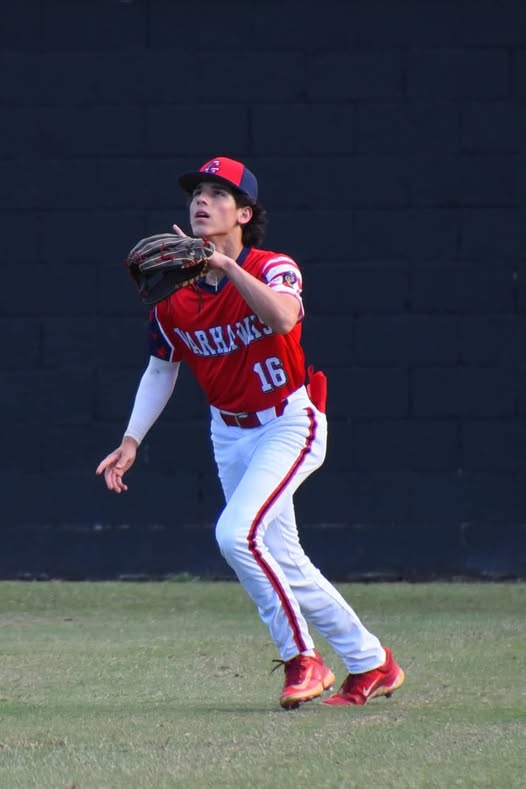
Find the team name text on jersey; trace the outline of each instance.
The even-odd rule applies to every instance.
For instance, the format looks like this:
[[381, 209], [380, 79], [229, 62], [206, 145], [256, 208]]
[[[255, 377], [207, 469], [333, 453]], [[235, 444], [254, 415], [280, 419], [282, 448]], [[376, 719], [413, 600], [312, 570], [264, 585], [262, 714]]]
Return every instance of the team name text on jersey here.
[[174, 331], [192, 353], [198, 356], [204, 357], [226, 355], [234, 352], [241, 347], [245, 347], [273, 333], [272, 329], [261, 321], [254, 313], [233, 324], [221, 325], [204, 329], [198, 329], [191, 331], [187, 331], [174, 327]]

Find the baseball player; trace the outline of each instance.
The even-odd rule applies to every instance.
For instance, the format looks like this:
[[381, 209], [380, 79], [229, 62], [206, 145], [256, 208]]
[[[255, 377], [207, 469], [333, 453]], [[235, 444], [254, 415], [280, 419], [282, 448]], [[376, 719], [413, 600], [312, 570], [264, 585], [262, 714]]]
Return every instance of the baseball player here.
[[[299, 541], [293, 502], [294, 493], [307, 477], [322, 464], [326, 451], [327, 425], [322, 396], [310, 398], [305, 383], [305, 363], [301, 343], [303, 311], [301, 270], [289, 255], [261, 249], [267, 215], [258, 200], [257, 178], [243, 163], [220, 156], [178, 179], [189, 198], [189, 217], [193, 235], [211, 241], [216, 246], [205, 277], [161, 300], [150, 313], [151, 358], [138, 386], [133, 409], [121, 445], [99, 464], [97, 474], [103, 474], [109, 490], [118, 493], [128, 490], [123, 478], [134, 462], [139, 445], [165, 407], [173, 391], [182, 361], [192, 369], [210, 404], [213, 451], [226, 503], [216, 525], [216, 538], [222, 554], [253, 601], [278, 650], [286, 675], [279, 703], [286, 709], [321, 696], [334, 683], [334, 674], [316, 650], [309, 626], [313, 626], [330, 644], [350, 672], [337, 693], [323, 700], [328, 705], [362, 705], [375, 696], [389, 696], [404, 682], [404, 673], [385, 646], [365, 628], [356, 613], [307, 557]], [[175, 224], [174, 233], [185, 235]]]

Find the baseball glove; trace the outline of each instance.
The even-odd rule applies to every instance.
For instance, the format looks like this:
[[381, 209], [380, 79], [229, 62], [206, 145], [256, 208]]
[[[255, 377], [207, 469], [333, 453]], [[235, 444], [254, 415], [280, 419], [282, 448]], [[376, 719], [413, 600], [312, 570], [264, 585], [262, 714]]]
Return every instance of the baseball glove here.
[[143, 302], [147, 305], [154, 305], [170, 295], [180, 288], [188, 285], [206, 274], [209, 259], [215, 250], [215, 245], [200, 238], [184, 237], [173, 234], [158, 234], [143, 239], [137, 243], [129, 253], [125, 261]]

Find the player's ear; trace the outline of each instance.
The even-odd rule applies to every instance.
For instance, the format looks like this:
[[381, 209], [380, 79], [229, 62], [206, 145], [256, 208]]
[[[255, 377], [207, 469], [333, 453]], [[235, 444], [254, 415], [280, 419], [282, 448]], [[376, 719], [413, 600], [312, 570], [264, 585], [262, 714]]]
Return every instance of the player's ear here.
[[238, 220], [239, 224], [244, 225], [248, 223], [252, 218], [253, 214], [253, 210], [251, 206], [247, 205], [242, 207], [238, 209]]

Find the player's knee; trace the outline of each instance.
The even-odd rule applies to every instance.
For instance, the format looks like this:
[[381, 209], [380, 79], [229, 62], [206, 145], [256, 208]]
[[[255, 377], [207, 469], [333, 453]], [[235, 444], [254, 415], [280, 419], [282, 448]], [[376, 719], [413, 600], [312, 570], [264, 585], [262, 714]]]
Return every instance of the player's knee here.
[[[236, 554], [243, 550], [243, 540], [235, 533], [222, 529], [216, 527], [216, 539], [221, 553], [227, 561], [234, 558]], [[246, 537], [244, 541], [246, 546]]]
[[228, 516], [223, 513], [216, 525], [215, 537], [221, 553], [227, 561], [241, 555], [245, 555], [248, 551], [248, 537], [250, 526]]

